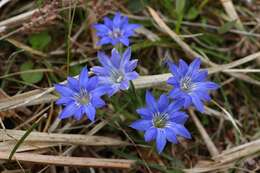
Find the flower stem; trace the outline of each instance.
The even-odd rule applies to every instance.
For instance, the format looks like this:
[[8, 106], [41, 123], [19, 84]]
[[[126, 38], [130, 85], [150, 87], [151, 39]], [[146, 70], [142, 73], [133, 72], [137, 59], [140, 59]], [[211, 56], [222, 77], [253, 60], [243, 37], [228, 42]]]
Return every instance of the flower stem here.
[[119, 43], [115, 45], [115, 47], [120, 54], [121, 56], [123, 52], [123, 47], [122, 43]]
[[135, 97], [135, 98], [137, 102], [137, 106], [141, 106], [142, 104], [142, 103], [136, 92], [135, 86], [134, 85], [132, 81], [130, 81], [131, 88]]

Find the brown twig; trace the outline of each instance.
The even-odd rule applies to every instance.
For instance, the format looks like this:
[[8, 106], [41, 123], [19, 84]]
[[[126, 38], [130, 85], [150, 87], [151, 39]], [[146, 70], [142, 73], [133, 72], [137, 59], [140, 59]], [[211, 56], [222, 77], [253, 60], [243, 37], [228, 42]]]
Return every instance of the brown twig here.
[[219, 170], [223, 170], [225, 169], [232, 168], [237, 160], [241, 159], [257, 154], [260, 150], [260, 139], [253, 141], [239, 146], [228, 149], [224, 151], [220, 154], [213, 157], [214, 161], [208, 161], [207, 163], [199, 165], [199, 164], [193, 168], [189, 169], [185, 169], [182, 171], [189, 173], [194, 173], [211, 172]]
[[[16, 153], [12, 159], [12, 160], [16, 160], [20, 162], [25, 162], [41, 164], [55, 165], [72, 166], [86, 167], [103, 168], [110, 168], [127, 169], [131, 168], [135, 161], [131, 160], [121, 159], [103, 159], [84, 157], [71, 157], [61, 156], [45, 155], [29, 153]], [[8, 160], [9, 153], [5, 152], [0, 152], [0, 159], [3, 160]]]
[[219, 153], [215, 145], [204, 128], [200, 121], [197, 117], [192, 109], [189, 109], [189, 114], [192, 119], [193, 120], [201, 135], [210, 153], [212, 157], [216, 156]]
[[[118, 139], [108, 137], [98, 136], [93, 136], [74, 134], [65, 134], [51, 133], [35, 132], [31, 132], [31, 133], [25, 140], [25, 141], [38, 142], [49, 142], [56, 143], [73, 144], [78, 145], [99, 146], [107, 146], [105, 145], [114, 146], [118, 146], [122, 145], [124, 146], [128, 144], [127, 142], [122, 141]], [[19, 139], [24, 135], [25, 131], [19, 130], [4, 130], [0, 129], [0, 141], [8, 141], [12, 140]]]

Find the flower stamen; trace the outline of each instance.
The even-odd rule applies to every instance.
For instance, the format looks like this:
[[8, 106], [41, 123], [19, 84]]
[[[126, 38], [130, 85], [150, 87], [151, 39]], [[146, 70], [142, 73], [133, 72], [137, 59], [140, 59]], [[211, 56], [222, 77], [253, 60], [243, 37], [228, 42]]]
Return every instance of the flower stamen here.
[[75, 96], [75, 98], [76, 102], [80, 105], [86, 105], [90, 102], [90, 98], [89, 94], [85, 89], [81, 89], [78, 95]]
[[181, 79], [180, 84], [181, 89], [186, 92], [190, 92], [193, 87], [192, 80], [190, 77], [185, 77]]
[[155, 113], [152, 122], [153, 120], [153, 123], [154, 127], [159, 128], [164, 128], [166, 126], [168, 118], [168, 114], [166, 113], [161, 113], [157, 112], [159, 113]]

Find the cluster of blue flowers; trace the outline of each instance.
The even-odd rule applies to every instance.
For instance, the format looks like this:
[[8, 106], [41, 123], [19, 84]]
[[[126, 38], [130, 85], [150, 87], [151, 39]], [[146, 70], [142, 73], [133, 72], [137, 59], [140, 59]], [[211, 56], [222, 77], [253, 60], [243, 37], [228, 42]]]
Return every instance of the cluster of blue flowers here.
[[[134, 122], [129, 126], [135, 129], [145, 132], [144, 137], [147, 142], [155, 139], [157, 151], [161, 154], [168, 140], [171, 143], [178, 143], [177, 136], [179, 136], [190, 139], [191, 135], [184, 125], [189, 116], [180, 109], [187, 108], [192, 105], [200, 112], [204, 111], [203, 102], [211, 100], [209, 93], [210, 90], [216, 90], [219, 86], [213, 82], [207, 81], [208, 74], [206, 70], [200, 70], [201, 61], [198, 57], [189, 65], [181, 59], [178, 65], [172, 63], [168, 63], [172, 76], [168, 79], [167, 83], [173, 86], [173, 88], [168, 95], [162, 94], [157, 101], [148, 90], [145, 97], [147, 106], [136, 110], [141, 117], [141, 119]], [[103, 52], [98, 52], [98, 60], [102, 66], [95, 66], [90, 69], [95, 75], [90, 78], [88, 68], [83, 68], [78, 78], [68, 77], [67, 84], [55, 84], [56, 91], [60, 93], [61, 97], [55, 102], [59, 105], [65, 105], [59, 116], [61, 119], [73, 117], [79, 121], [85, 114], [91, 121], [95, 120], [96, 109], [104, 106], [105, 104], [101, 97], [105, 95], [111, 96], [121, 90], [128, 90], [130, 81], [135, 79], [139, 76], [135, 69], [137, 65], [137, 60], [131, 60], [131, 47], [122, 52], [113, 47], [110, 57]], [[129, 38], [140, 25], [128, 23], [128, 18], [117, 12], [112, 20], [106, 17], [104, 19], [104, 24], [96, 24], [94, 27], [100, 40], [98, 45], [111, 44], [114, 46], [118, 44], [129, 46]]]

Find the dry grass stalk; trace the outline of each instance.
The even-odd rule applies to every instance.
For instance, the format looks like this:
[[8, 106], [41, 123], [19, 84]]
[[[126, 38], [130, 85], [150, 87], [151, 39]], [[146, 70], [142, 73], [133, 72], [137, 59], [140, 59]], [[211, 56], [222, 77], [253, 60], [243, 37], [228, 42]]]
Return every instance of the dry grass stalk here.
[[218, 155], [219, 153], [216, 146], [215, 145], [211, 139], [203, 126], [200, 121], [197, 117], [192, 109], [189, 109], [189, 114], [199, 131], [209, 151], [211, 156], [213, 157]]
[[[25, 141], [38, 142], [48, 142], [52, 143], [71, 144], [79, 145], [96, 146], [124, 146], [128, 144], [129, 143], [114, 138], [99, 136], [82, 135], [76, 134], [64, 134], [50, 133], [36, 132], [32, 132], [25, 140]], [[4, 130], [0, 129], [0, 141], [9, 141], [18, 140], [23, 136], [26, 131], [18, 130]]]
[[221, 154], [214, 157], [212, 158], [216, 161], [222, 163], [226, 163], [237, 160], [238, 159], [242, 158], [249, 155], [255, 154], [260, 151], [260, 139], [257, 140], [253, 141], [252, 141], [236, 147], [223, 151]]
[[239, 146], [228, 149], [224, 151], [220, 154], [213, 157], [213, 160], [215, 161], [209, 161], [203, 164], [198, 164], [193, 168], [189, 169], [185, 169], [182, 171], [189, 173], [198, 173], [214, 171], [228, 169], [228, 168], [232, 168], [237, 160], [245, 158], [255, 154], [259, 152], [260, 150], [260, 139], [253, 141]]
[[[45, 155], [29, 153], [16, 153], [12, 159], [12, 160], [16, 160], [20, 162], [24, 162], [40, 164], [54, 165], [71, 166], [87, 167], [100, 168], [110, 168], [127, 169], [131, 168], [135, 161], [131, 160], [121, 159], [102, 159], [98, 158], [80, 157], [73, 157], [61, 156]], [[0, 160], [8, 160], [9, 154], [8, 152], [0, 152]]]
[[0, 3], [0, 8], [7, 4], [7, 3], [11, 1], [12, 0], [2, 0]]
[[40, 51], [34, 49], [20, 42], [13, 39], [6, 39], [6, 40], [18, 48], [22, 49], [32, 54], [37, 55], [43, 57], [47, 57], [47, 54], [44, 53]]
[[244, 30], [244, 28], [242, 23], [236, 11], [233, 3], [232, 0], [220, 0], [221, 3], [224, 8], [230, 19], [230, 21], [234, 21], [234, 20], [236, 21], [236, 25], [237, 29], [242, 30]]
[[[45, 142], [33, 142], [29, 141], [27, 142], [23, 142], [16, 151], [17, 152], [23, 152], [28, 151], [37, 150], [45, 148], [53, 147], [61, 145], [59, 143]], [[5, 142], [0, 142], [0, 152], [7, 152], [11, 153], [11, 152], [16, 144], [16, 141], [3, 141]]]

